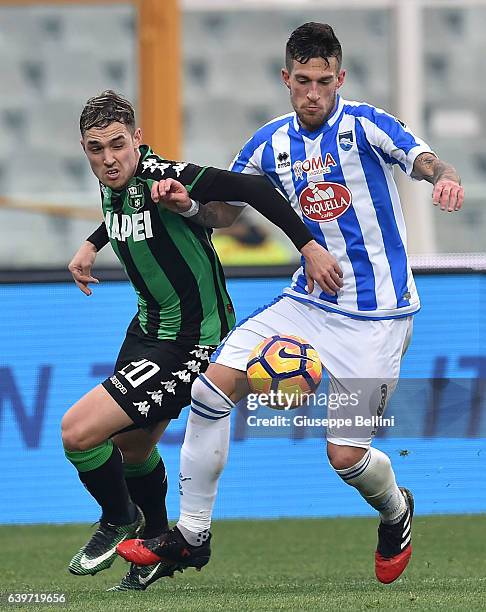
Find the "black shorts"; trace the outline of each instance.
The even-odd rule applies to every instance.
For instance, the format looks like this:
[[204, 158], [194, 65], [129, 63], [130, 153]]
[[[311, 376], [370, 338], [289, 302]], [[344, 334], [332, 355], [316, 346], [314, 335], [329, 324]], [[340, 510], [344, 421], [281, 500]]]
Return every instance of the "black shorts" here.
[[171, 340], [160, 340], [149, 337], [142, 332], [136, 316], [128, 328], [125, 340], [120, 350], [113, 375], [105, 380], [102, 385], [139, 428], [148, 428], [163, 420], [177, 418], [184, 407], [190, 404], [192, 382], [208, 367], [210, 358], [216, 347]]

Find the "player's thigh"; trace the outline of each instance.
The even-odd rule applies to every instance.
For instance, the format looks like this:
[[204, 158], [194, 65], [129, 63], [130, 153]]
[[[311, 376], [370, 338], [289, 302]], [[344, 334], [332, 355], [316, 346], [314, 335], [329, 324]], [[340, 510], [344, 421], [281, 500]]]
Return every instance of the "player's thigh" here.
[[308, 315], [310, 310], [318, 311], [319, 309], [295, 301], [285, 296], [281, 296], [268, 305], [261, 308], [237, 325], [226, 337], [212, 356], [211, 362], [242, 371], [246, 371], [248, 358], [253, 349], [264, 339], [276, 335], [286, 334], [299, 336], [309, 341], [313, 344], [312, 339], [315, 334], [315, 330], [309, 323]]
[[134, 423], [126, 413], [102, 385], [98, 385], [79, 400], [67, 411], [62, 420], [62, 436], [64, 447], [68, 450], [86, 450], [97, 446], [112, 436], [116, 432]]
[[152, 428], [137, 429], [117, 434], [111, 438], [122, 453], [124, 462], [130, 464], [134, 464], [143, 463], [150, 455], [153, 449], [161, 437], [171, 420], [165, 420], [155, 424]]
[[328, 336], [328, 345], [320, 348], [327, 363], [330, 382], [328, 392], [328, 413], [329, 425], [327, 435], [328, 441], [337, 445], [346, 445], [367, 448], [380, 425], [387, 405], [397, 385], [402, 355], [410, 338], [411, 328], [411, 319], [402, 319], [379, 321], [357, 321], [352, 319], [348, 321], [336, 320], [328, 326], [335, 332]]
[[355, 319], [338, 314], [325, 312], [322, 317], [312, 313], [311, 324], [315, 323], [315, 334], [313, 343], [329, 373], [336, 378], [341, 379], [353, 378], [368, 379], [397, 379], [400, 371], [401, 359], [410, 341], [412, 326], [412, 321], [411, 317], [383, 320], [367, 320]]

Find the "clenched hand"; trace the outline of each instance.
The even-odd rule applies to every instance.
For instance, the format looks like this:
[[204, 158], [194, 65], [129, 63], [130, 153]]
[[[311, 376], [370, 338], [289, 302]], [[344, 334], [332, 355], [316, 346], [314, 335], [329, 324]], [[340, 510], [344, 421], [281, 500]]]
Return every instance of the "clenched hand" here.
[[314, 288], [314, 283], [318, 284], [324, 292], [334, 296], [343, 286], [343, 273], [336, 260], [331, 254], [313, 239], [300, 250], [305, 259], [305, 264], [308, 292], [311, 294]]
[[173, 212], [178, 213], [186, 212], [191, 207], [192, 203], [187, 190], [179, 181], [170, 178], [154, 182], [151, 189], [151, 196], [153, 201], [157, 203], [161, 202], [167, 209]]

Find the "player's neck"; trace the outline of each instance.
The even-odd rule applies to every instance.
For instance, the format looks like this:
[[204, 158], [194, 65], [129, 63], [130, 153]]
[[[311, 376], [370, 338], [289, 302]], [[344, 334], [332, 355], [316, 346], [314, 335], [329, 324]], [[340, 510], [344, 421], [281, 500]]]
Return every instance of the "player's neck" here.
[[136, 152], [136, 163], [135, 163], [133, 171], [130, 177], [129, 181], [133, 179], [137, 173], [137, 169], [138, 169], [140, 163], [141, 155], [140, 148], [138, 148]]

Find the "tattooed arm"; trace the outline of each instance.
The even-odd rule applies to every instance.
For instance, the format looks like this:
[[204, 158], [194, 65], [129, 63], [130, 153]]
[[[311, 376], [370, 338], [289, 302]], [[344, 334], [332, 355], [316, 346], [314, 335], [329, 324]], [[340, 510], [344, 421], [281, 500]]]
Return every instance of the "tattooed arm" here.
[[223, 228], [231, 226], [233, 222], [237, 219], [243, 210], [245, 206], [236, 206], [220, 201], [213, 201], [201, 206], [200, 206], [198, 211], [194, 216], [190, 217], [191, 221], [203, 226], [213, 228]]
[[[213, 228], [225, 228], [231, 226], [235, 220], [239, 217], [245, 206], [235, 205], [231, 205], [224, 201], [217, 201], [215, 200], [199, 206], [196, 212], [190, 214], [190, 220], [195, 223], [204, 227]], [[173, 179], [162, 180], [154, 181], [151, 188], [151, 196], [153, 201], [164, 205], [167, 209], [179, 214], [186, 212], [191, 205], [191, 201], [186, 189], [179, 190], [175, 189], [171, 194], [171, 185], [175, 186], [178, 182]]]
[[461, 185], [460, 177], [454, 167], [450, 164], [441, 160], [431, 153], [422, 153], [416, 157], [411, 177], [420, 180], [425, 180], [434, 185], [432, 197], [435, 206], [440, 205], [441, 210], [451, 212], [460, 210], [462, 206], [464, 198], [464, 189]]

